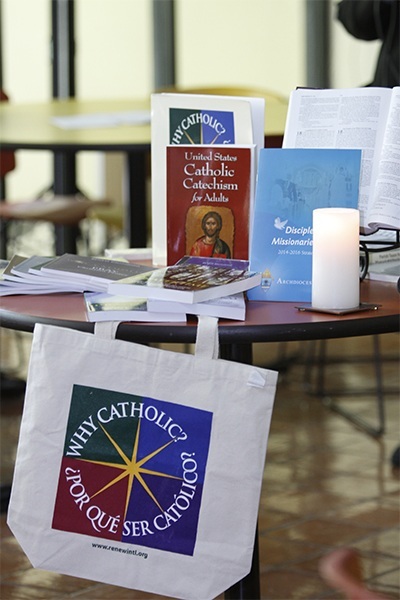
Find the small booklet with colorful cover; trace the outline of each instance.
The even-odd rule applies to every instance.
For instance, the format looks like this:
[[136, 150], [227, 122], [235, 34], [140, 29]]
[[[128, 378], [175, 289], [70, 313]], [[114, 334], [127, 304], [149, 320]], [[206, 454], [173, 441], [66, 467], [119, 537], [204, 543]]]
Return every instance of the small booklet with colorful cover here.
[[175, 265], [158, 269], [118, 281], [110, 283], [108, 287], [108, 293], [128, 296], [154, 298], [190, 303], [201, 302], [245, 291], [261, 283], [261, 274], [248, 269], [248, 261], [209, 258], [190, 256], [185, 256]]
[[[261, 150], [255, 200], [253, 233], [250, 255], [250, 270], [262, 272], [261, 284], [247, 293], [250, 300], [262, 300], [311, 302], [312, 250], [312, 209], [328, 207], [338, 207], [357, 208], [359, 189], [361, 150], [341, 149], [284, 149], [270, 148]], [[336, 243], [340, 244], [340, 237]]]
[[84, 294], [85, 305], [89, 322], [112, 321], [117, 321], [124, 322], [128, 321], [149, 322], [186, 322], [186, 313], [183, 311], [166, 311], [150, 312], [148, 309], [148, 301], [144, 298], [129, 298], [126, 296], [116, 296], [100, 292], [88, 292]]
[[151, 134], [152, 160], [152, 233], [153, 261], [155, 265], [163, 266], [167, 265], [166, 162], [166, 147], [170, 145], [250, 145], [254, 144], [259, 151], [264, 145], [265, 102], [263, 98], [240, 97], [204, 94], [158, 93], [151, 96], [152, 121]]
[[255, 180], [254, 163], [254, 146], [211, 145], [168, 145], [167, 150], [167, 265], [174, 265], [183, 255], [190, 255], [219, 258], [249, 259], [249, 242]]
[[148, 298], [147, 303], [149, 313], [156, 312], [182, 312], [186, 314], [197, 315], [204, 315], [227, 319], [240, 320], [245, 320], [246, 312], [246, 307], [245, 296], [242, 291], [241, 293], [236, 294], [202, 302], [191, 303], [186, 303], [174, 301], [161, 300], [153, 298]]

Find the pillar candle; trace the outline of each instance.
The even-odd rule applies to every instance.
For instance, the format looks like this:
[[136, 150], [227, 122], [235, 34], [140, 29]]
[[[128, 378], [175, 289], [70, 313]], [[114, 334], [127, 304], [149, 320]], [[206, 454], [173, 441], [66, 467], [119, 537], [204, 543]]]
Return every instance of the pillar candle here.
[[347, 208], [321, 208], [313, 210], [313, 238], [312, 261], [312, 307], [319, 309], [351, 309], [359, 306], [359, 293], [360, 289], [359, 274], [359, 210]]

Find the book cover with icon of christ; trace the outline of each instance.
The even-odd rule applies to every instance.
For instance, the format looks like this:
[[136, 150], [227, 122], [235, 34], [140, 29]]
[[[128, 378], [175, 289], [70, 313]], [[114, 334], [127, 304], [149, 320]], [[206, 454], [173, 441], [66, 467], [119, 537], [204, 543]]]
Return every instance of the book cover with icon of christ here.
[[249, 260], [250, 229], [254, 187], [254, 146], [202, 145], [168, 145], [167, 150], [167, 265], [174, 264], [185, 255], [200, 256], [214, 258]]

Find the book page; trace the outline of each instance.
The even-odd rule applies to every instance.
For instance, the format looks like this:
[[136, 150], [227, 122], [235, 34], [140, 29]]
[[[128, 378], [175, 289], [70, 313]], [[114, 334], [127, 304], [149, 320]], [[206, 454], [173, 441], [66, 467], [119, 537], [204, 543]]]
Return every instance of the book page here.
[[382, 148], [385, 129], [392, 91], [388, 88], [359, 88], [355, 89], [331, 89], [323, 90], [299, 89], [292, 92], [290, 99], [287, 119], [283, 143], [283, 147], [292, 148], [350, 148], [362, 150], [362, 158], [359, 199], [360, 220], [361, 228], [366, 231], [372, 230], [369, 226], [368, 209], [372, 202], [375, 185], [378, 173], [378, 163]]
[[377, 226], [382, 225], [389, 228], [400, 229], [400, 87], [395, 87], [392, 92], [392, 97], [389, 109], [389, 113], [383, 143], [383, 147], [378, 171], [376, 184], [372, 202], [368, 216], [369, 223]]

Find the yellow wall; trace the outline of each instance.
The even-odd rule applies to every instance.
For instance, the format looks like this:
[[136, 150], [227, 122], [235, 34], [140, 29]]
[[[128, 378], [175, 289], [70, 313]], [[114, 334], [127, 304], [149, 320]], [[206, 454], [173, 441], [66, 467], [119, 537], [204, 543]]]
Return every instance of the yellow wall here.
[[178, 0], [177, 7], [177, 64], [179, 81], [186, 86], [235, 84], [267, 88], [288, 95], [295, 85], [305, 85], [304, 44], [304, 4], [302, 0]]
[[75, 0], [77, 53], [76, 74], [77, 95], [81, 98], [111, 98], [142, 97], [152, 92], [152, 60], [151, 19], [151, 3], [147, 0]]

